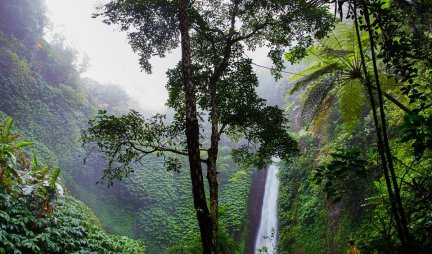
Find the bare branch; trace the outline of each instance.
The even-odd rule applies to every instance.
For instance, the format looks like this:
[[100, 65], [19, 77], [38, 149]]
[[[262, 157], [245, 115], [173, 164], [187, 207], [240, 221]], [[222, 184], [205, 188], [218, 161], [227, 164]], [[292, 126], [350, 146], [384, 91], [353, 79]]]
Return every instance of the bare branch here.
[[259, 33], [259, 32], [267, 26], [271, 25], [271, 23], [267, 21], [257, 26], [253, 31], [246, 35], [237, 37], [233, 41], [232, 39], [232, 43], [234, 43], [248, 39]]
[[227, 126], [227, 124], [225, 123], [223, 123], [221, 129], [219, 131], [218, 136], [220, 140], [221, 135], [223, 134], [225, 129]]

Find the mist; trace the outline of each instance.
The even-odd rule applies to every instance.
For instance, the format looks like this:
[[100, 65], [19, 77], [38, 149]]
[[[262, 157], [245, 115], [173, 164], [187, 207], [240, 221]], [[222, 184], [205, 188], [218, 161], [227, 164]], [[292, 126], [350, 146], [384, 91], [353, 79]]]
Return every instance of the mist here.
[[152, 59], [153, 71], [151, 75], [142, 72], [138, 62], [138, 55], [132, 51], [127, 41], [126, 34], [120, 31], [114, 26], [109, 26], [105, 24], [99, 19], [92, 18], [92, 13], [96, 12], [96, 6], [101, 5], [104, 1], [72, 0], [46, 0], [48, 14], [51, 24], [51, 29], [45, 33], [48, 41], [55, 34], [61, 34], [73, 48], [77, 49], [82, 55], [87, 55], [90, 61], [86, 72], [82, 73], [82, 77], [87, 77], [106, 84], [115, 84], [125, 90], [132, 98], [137, 100], [142, 109], [148, 112], [160, 112], [166, 110], [165, 103], [167, 96], [167, 92], [165, 88], [166, 78], [165, 73], [167, 69], [174, 66], [177, 62], [180, 56], [179, 52], [175, 51], [164, 59], [158, 58]]
[[[130, 97], [137, 102], [142, 111], [149, 113], [164, 112], [168, 109], [165, 105], [167, 97], [165, 86], [167, 80], [166, 71], [176, 65], [181, 57], [180, 50], [176, 49], [164, 58], [155, 57], [151, 59], [153, 74], [148, 74], [142, 71], [138, 61], [138, 54], [132, 51], [127, 39], [125, 32], [120, 31], [118, 27], [105, 25], [100, 18], [92, 18], [92, 14], [97, 11], [97, 7], [109, 1], [105, 0], [90, 1], [86, 0], [45, 0], [51, 25], [46, 32], [46, 37], [48, 41], [56, 34], [64, 36], [68, 44], [80, 52], [81, 58], [85, 55], [89, 57], [89, 65], [87, 69], [81, 76], [95, 80], [103, 84], [113, 84], [125, 90]], [[276, 86], [276, 82], [271, 82], [272, 78], [269, 70], [255, 66], [255, 70], [261, 83], [258, 92], [262, 97], [271, 101], [274, 94], [279, 92], [272, 85]], [[246, 54], [253, 59], [254, 63], [267, 66], [272, 65], [267, 57], [267, 48], [259, 48], [255, 51]], [[286, 83], [285, 79], [277, 84]], [[280, 100], [283, 96], [279, 96], [279, 103], [274, 104], [280, 104]]]

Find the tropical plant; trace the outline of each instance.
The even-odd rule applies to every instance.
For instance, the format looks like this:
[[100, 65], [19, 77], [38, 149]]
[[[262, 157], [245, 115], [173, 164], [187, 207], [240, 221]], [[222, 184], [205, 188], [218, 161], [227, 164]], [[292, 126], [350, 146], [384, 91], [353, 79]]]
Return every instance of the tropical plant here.
[[1, 147], [0, 154], [2, 161], [1, 168], [4, 180], [0, 184], [0, 243], [0, 253], [62, 253], [69, 252], [92, 253], [133, 253], [140, 254], [144, 253], [144, 246], [139, 242], [123, 237], [109, 236], [98, 226], [99, 222], [87, 207], [68, 195], [64, 196], [63, 188], [57, 182], [60, 171], [59, 167], [52, 170], [46, 166], [42, 166], [34, 154], [31, 164], [21, 148], [32, 144], [32, 142], [17, 142], [19, 135], [13, 133], [12, 118], [6, 118], [0, 126], [0, 143]]
[[[302, 89], [306, 89], [303, 105], [302, 114], [302, 118], [305, 123], [310, 123], [316, 120], [319, 122], [320, 118], [324, 118], [329, 115], [329, 111], [335, 103], [338, 105], [342, 120], [345, 126], [348, 131], [353, 130], [358, 124], [362, 115], [366, 100], [365, 78], [361, 61], [359, 45], [357, 41], [356, 33], [353, 25], [348, 23], [339, 23], [333, 31], [326, 37], [320, 40], [314, 45], [308, 49], [308, 56], [302, 61], [306, 68], [294, 74], [290, 79], [293, 84], [289, 94], [293, 94]], [[380, 77], [383, 84], [387, 86], [387, 91], [383, 95], [407, 113], [411, 111], [396, 98], [388, 92], [392, 91], [396, 84], [396, 80], [392, 78], [387, 78], [386, 70], [382, 69], [380, 73]], [[367, 52], [368, 42], [368, 35], [362, 32], [361, 37], [362, 52]], [[287, 60], [293, 61], [293, 53], [286, 53]]]
[[[259, 45], [267, 45], [270, 49], [268, 55], [275, 64], [274, 73], [278, 74], [283, 67], [281, 56], [284, 47], [292, 46], [292, 41], [297, 40], [297, 54], [302, 55], [304, 50], [312, 41], [311, 32], [320, 37], [324, 35], [333, 22], [325, 7], [317, 2], [290, 1], [246, 2], [234, 0], [229, 2], [212, 1], [192, 2], [182, 1], [154, 1], [148, 2], [124, 1], [112, 1], [105, 5], [97, 16], [104, 16], [107, 24], [119, 24], [124, 31], [128, 31], [131, 47], [141, 55], [140, 63], [145, 71], [151, 71], [150, 58], [155, 55], [163, 56], [178, 46], [180, 41], [182, 48], [182, 61], [178, 68], [169, 73], [170, 80], [168, 85], [170, 93], [180, 95], [170, 97], [176, 100], [169, 103], [176, 111], [177, 133], [186, 135], [186, 142], [182, 141], [183, 147], [177, 153], [188, 154], [195, 206], [201, 232], [204, 253], [215, 253], [217, 246], [218, 212], [218, 193], [217, 160], [219, 140], [222, 134], [227, 133], [248, 141], [237, 150], [236, 157], [246, 163], [261, 166], [270, 162], [271, 156], [276, 155], [285, 158], [295, 151], [294, 143], [284, 128], [286, 120], [280, 109], [267, 106], [256, 94], [257, 79], [251, 67], [251, 61], [244, 56], [245, 48], [253, 50]], [[204, 147], [199, 137], [207, 137], [199, 130], [199, 117], [197, 107], [209, 116], [208, 121], [211, 129], [208, 147]], [[209, 207], [206, 201], [201, 163], [205, 163], [207, 167], [210, 198]], [[129, 159], [136, 159], [146, 155], [149, 151], [162, 152], [147, 142], [143, 142], [149, 149], [136, 150], [135, 156]], [[89, 132], [88, 141], [103, 144], [103, 136]], [[207, 150], [207, 158], [203, 160], [199, 149]], [[114, 154], [103, 147], [99, 147], [109, 155]], [[238, 103], [243, 99], [247, 103]], [[129, 146], [131, 142], [126, 145], [126, 150]], [[119, 151], [124, 147], [118, 147]]]
[[19, 134], [13, 134], [11, 131], [13, 121], [10, 117], [6, 119], [1, 119], [0, 126], [0, 183], [6, 190], [10, 190], [14, 181], [19, 182], [23, 182], [22, 176], [22, 172], [28, 169], [29, 166], [22, 148], [28, 146], [32, 144], [32, 142], [24, 141], [18, 141], [20, 136]]
[[[430, 37], [426, 31], [429, 23], [425, 19], [428, 15], [422, 12], [431, 8], [427, 4], [419, 3], [424, 8], [419, 16], [414, 17], [405, 11], [417, 5], [405, 4], [401, 1], [330, 1], [334, 2], [342, 17], [344, 3], [348, 6], [347, 19], [354, 19], [355, 35], [354, 41], [358, 44], [358, 61], [350, 66], [359, 66], [362, 84], [366, 88], [377, 136], [378, 151], [390, 201], [392, 215], [395, 221], [395, 227], [403, 248], [405, 252], [415, 251], [411, 237], [407, 218], [401, 196], [400, 185], [397, 180], [398, 176], [394, 162], [395, 158], [390, 147], [388, 128], [388, 111], [386, 111], [384, 97], [395, 104], [406, 114], [403, 129], [405, 136], [402, 141], [412, 143], [414, 155], [419, 159], [430, 146], [430, 133], [424, 128], [429, 122], [429, 109], [432, 105], [428, 101], [428, 94], [430, 90], [422, 78], [418, 78], [419, 73], [428, 73], [431, 56], [426, 48], [430, 45]], [[387, 85], [396, 85], [401, 87], [402, 94], [396, 92], [398, 97], [391, 96], [385, 92]], [[328, 85], [322, 89], [324, 93], [318, 90], [318, 103], [322, 103]], [[409, 108], [400, 101], [408, 102], [407, 97], [410, 103]], [[421, 25], [416, 25], [413, 20], [422, 21]], [[413, 28], [416, 32], [412, 34], [406, 32]], [[405, 24], [403, 17], [410, 21]], [[342, 108], [344, 103], [339, 103]]]

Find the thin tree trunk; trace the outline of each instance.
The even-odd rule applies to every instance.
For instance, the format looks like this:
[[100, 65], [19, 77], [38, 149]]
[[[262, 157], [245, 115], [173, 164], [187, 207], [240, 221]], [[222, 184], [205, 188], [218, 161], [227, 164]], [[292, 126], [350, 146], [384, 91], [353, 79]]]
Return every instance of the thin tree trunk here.
[[361, 59], [362, 66], [365, 77], [366, 85], [370, 101], [373, 114], [374, 124], [376, 129], [377, 139], [377, 144], [378, 150], [381, 160], [384, 177], [386, 184], [391, 205], [392, 214], [394, 215], [396, 224], [396, 229], [399, 237], [402, 243], [404, 243], [403, 231], [397, 209], [393, 192], [393, 190], [388, 171], [386, 157], [384, 152], [383, 141], [381, 131], [381, 127], [378, 118], [378, 112], [377, 114], [375, 99], [372, 90], [372, 86], [369, 75], [367, 71], [364, 53], [362, 47], [359, 28], [358, 25], [357, 11], [356, 0], [354, 0], [354, 11], [353, 9], [354, 17], [354, 21]]
[[[231, 42], [231, 37], [226, 43], [222, 60], [217, 64], [209, 81], [211, 110], [210, 114], [212, 130], [211, 131], [211, 143], [208, 152], [208, 176], [207, 174], [210, 192], [210, 212], [212, 220], [212, 243], [216, 254], [217, 246], [218, 216], [218, 189], [217, 166], [218, 146], [220, 137], [218, 116], [217, 97], [217, 85], [222, 75], [227, 68], [231, 54], [232, 40]], [[235, 17], [236, 13], [235, 11], [232, 16]], [[230, 33], [233, 34], [233, 26]], [[237, 8], [237, 3], [235, 8]]]
[[210, 192], [210, 212], [212, 220], [213, 225], [212, 230], [212, 243], [214, 247], [215, 253], [217, 249], [217, 242], [218, 220], [218, 194], [217, 161], [218, 152], [219, 134], [218, 122], [217, 99], [217, 79], [210, 79], [210, 90], [211, 112], [211, 123], [212, 127], [211, 138], [211, 145], [209, 150], [208, 177], [209, 186]]
[[183, 85], [186, 96], [185, 106], [186, 108], [186, 130], [187, 144], [193, 195], [195, 208], [200, 230], [202, 244], [203, 250], [203, 254], [215, 254], [215, 250], [213, 246], [212, 235], [212, 231], [213, 225], [206, 201], [199, 146], [199, 127], [197, 115], [195, 88], [192, 82], [191, 63], [190, 40], [188, 22], [188, 15], [187, 10], [189, 2], [188, 0], [179, 0], [179, 27], [181, 35], [182, 59], [182, 63]]
[[381, 122], [383, 134], [384, 144], [384, 150], [387, 157], [387, 161], [395, 194], [395, 199], [397, 206], [398, 211], [401, 221], [402, 230], [405, 243], [404, 250], [407, 253], [413, 253], [409, 230], [407, 221], [404, 209], [402, 204], [399, 187], [397, 181], [393, 163], [393, 158], [391, 154], [391, 150], [389, 144], [387, 131], [386, 124], [386, 117], [384, 109], [383, 95], [382, 92], [378, 72], [375, 51], [375, 44], [372, 30], [370, 20], [368, 8], [362, 0], [364, 15], [369, 35], [370, 44], [372, 59], [374, 73], [376, 86], [377, 87], [379, 107], [381, 116]]
[[217, 104], [217, 84], [221, 76], [228, 66], [228, 62], [230, 57], [231, 50], [231, 46], [230, 41], [226, 47], [223, 60], [219, 64], [215, 69], [211, 77], [209, 82], [210, 92], [210, 98], [211, 110], [210, 114], [212, 130], [211, 133], [211, 141], [210, 148], [208, 152], [208, 174], [207, 176], [209, 185], [210, 193], [210, 212], [212, 220], [213, 225], [212, 230], [212, 235], [213, 237], [212, 242], [216, 251], [217, 249], [217, 242], [218, 220], [218, 189], [217, 166], [218, 146], [220, 137]]
[[231, 48], [233, 44], [232, 38], [234, 34], [235, 26], [235, 20], [238, 10], [239, 0], [234, 0], [234, 7], [231, 16], [231, 25], [229, 37], [226, 43], [221, 61], [215, 66], [213, 73], [209, 80], [210, 96], [210, 103], [211, 107], [210, 111], [211, 131], [211, 138], [210, 147], [208, 151], [208, 160], [207, 164], [208, 172], [207, 178], [208, 178], [210, 197], [210, 212], [212, 224], [212, 247], [215, 254], [217, 253], [217, 243], [218, 221], [218, 183], [217, 160], [220, 135], [223, 131], [224, 125], [219, 131], [218, 109], [217, 100], [218, 102], [217, 93], [217, 85], [228, 66], [231, 55]]
[[3, 177], [4, 171], [1, 167], [0, 169], [0, 184], [3, 184]]

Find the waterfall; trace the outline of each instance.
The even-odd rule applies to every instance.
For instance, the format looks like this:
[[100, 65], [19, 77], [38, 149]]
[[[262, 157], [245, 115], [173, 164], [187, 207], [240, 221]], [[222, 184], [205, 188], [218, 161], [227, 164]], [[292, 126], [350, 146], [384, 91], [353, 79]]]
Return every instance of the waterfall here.
[[267, 252], [264, 251], [263, 253], [275, 253], [277, 242], [277, 201], [279, 185], [279, 179], [277, 178], [278, 166], [275, 164], [278, 162], [274, 162], [267, 170], [267, 179], [265, 185], [265, 190], [263, 203], [261, 211], [261, 216], [257, 236], [255, 242], [255, 248], [254, 252], [257, 253], [257, 249], [259, 249], [265, 246]]

